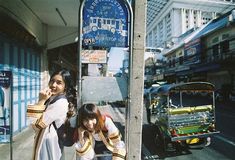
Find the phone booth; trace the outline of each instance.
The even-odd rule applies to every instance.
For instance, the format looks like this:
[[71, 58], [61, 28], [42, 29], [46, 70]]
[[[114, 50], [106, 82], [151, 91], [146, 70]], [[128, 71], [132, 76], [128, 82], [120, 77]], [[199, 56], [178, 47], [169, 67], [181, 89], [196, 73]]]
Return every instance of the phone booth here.
[[[125, 122], [128, 118], [127, 113], [128, 115], [129, 100], [130, 94], [129, 85], [132, 67], [131, 61], [132, 57], [133, 13], [130, 5], [127, 0], [83, 0], [80, 7], [79, 14], [79, 27], [78, 29], [80, 34], [78, 40], [78, 82], [77, 80], [78, 88], [78, 106], [87, 103], [93, 103], [97, 105], [101, 112], [107, 112], [114, 109], [121, 108], [125, 112], [122, 119], [115, 116], [113, 118], [114, 122], [121, 124], [124, 124], [122, 132], [123, 138], [125, 138], [126, 129]], [[96, 155], [101, 157], [108, 155]]]

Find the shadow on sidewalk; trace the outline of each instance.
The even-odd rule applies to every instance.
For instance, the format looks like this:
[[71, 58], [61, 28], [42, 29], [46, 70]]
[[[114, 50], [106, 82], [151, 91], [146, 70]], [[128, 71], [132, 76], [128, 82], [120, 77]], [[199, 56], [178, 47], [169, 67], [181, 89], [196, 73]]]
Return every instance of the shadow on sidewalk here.
[[11, 154], [10, 143], [8, 143], [0, 144], [0, 151], [1, 159], [7, 160], [11, 160], [10, 159], [12, 153], [12, 159], [15, 160], [20, 160], [24, 159], [26, 160], [30, 160], [32, 156], [33, 142], [34, 130], [29, 127], [28, 127], [21, 132], [17, 134], [17, 135], [13, 137], [12, 148], [12, 152]]
[[[34, 137], [34, 132], [32, 128], [30, 127], [28, 127], [21, 132], [17, 134], [17, 135], [13, 137], [12, 150], [12, 160], [31, 160], [32, 158], [33, 149]], [[0, 159], [9, 160], [10, 160], [11, 154], [10, 149], [10, 143], [2, 143], [4, 144], [0, 144]], [[65, 153], [65, 160], [75, 160], [75, 150], [73, 146], [71, 147], [65, 147], [64, 151]]]

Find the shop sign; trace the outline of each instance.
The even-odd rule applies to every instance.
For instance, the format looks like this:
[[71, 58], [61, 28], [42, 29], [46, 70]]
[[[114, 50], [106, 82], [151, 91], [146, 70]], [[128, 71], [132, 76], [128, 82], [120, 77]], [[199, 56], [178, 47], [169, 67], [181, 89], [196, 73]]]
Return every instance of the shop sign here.
[[11, 108], [10, 110], [11, 104], [11, 86], [10, 86], [12, 78], [12, 72], [10, 71], [0, 71], [0, 143], [6, 142], [10, 142], [10, 114]]

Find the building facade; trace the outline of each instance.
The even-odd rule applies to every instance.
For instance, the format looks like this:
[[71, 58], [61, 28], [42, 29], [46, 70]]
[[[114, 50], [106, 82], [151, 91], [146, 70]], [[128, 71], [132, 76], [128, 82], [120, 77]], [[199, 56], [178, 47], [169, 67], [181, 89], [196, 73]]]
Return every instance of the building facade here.
[[176, 47], [170, 50], [165, 52], [166, 60], [167, 58], [166, 65], [164, 71], [164, 79], [171, 83], [176, 83], [192, 81], [207, 81], [213, 83], [217, 89], [221, 89], [226, 88], [231, 92], [235, 92], [235, 64], [234, 66], [235, 58], [235, 11], [233, 10], [210, 22], [205, 26], [198, 32], [190, 37], [192, 38], [185, 43], [182, 43]]
[[198, 28], [204, 25], [221, 14], [223, 14], [229, 11], [235, 7], [234, 0], [209, 0], [211, 1], [205, 0], [186, 0], [188, 1], [182, 0], [148, 0], [147, 18], [146, 41], [146, 47], [156, 47], [169, 48], [178, 43], [180, 35], [181, 35], [193, 28]]

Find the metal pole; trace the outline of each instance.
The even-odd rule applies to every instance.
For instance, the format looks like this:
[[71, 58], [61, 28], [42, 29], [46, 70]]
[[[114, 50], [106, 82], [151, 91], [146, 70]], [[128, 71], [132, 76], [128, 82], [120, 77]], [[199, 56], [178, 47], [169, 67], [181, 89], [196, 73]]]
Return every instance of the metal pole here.
[[128, 119], [126, 123], [127, 137], [127, 160], [141, 160], [142, 131], [143, 111], [143, 103], [144, 69], [144, 59], [145, 41], [146, 11], [146, 7], [147, 3], [146, 0], [135, 0], [133, 6], [134, 23], [133, 44], [133, 52], [131, 60], [132, 60], [130, 68], [130, 96], [128, 108], [127, 113]]
[[11, 71], [10, 80], [10, 160], [13, 160], [13, 76]]
[[77, 80], [77, 86], [78, 84], [77, 89], [78, 87], [77, 94], [77, 106], [80, 107], [81, 107], [82, 103], [81, 99], [82, 81], [81, 77], [82, 75], [82, 66], [81, 59], [82, 43], [82, 17], [83, 19], [82, 14], [82, 9], [84, 4], [84, 0], [80, 0], [80, 7], [78, 11], [78, 23], [79, 21], [78, 26], [78, 44], [77, 61], [77, 65], [78, 67], [77, 72], [78, 70], [77, 75], [78, 75], [77, 78], [78, 82]]

